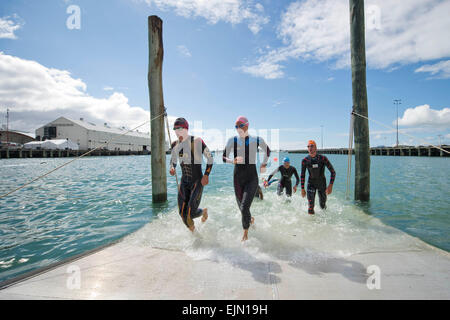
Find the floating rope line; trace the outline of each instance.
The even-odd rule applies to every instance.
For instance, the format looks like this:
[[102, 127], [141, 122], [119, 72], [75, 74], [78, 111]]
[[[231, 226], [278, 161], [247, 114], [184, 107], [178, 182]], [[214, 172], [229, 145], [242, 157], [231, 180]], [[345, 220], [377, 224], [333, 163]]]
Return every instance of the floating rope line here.
[[[408, 136], [413, 139], [422, 141], [423, 142], [427, 143], [431, 146], [448, 154], [450, 154], [450, 151], [448, 151], [442, 148], [429, 143], [429, 142], [423, 139], [410, 135], [406, 133], [398, 132], [401, 134]], [[365, 116], [352, 111], [352, 114], [363, 118], [378, 124], [384, 127], [392, 130], [396, 130], [396, 129], [386, 125], [382, 123], [372, 119], [369, 119], [369, 118]]]
[[[170, 145], [172, 148], [172, 142], [170, 134], [169, 124], [168, 119], [167, 110], [168, 109], [164, 108], [164, 116], [165, 116], [167, 132], [169, 140]], [[177, 190], [179, 186], [177, 173], [175, 169], [175, 175], [177, 186]]]
[[149, 120], [148, 120], [142, 124], [121, 134], [117, 137], [111, 140], [107, 141], [103, 143], [99, 146], [73, 159], [65, 163], [46, 173], [26, 183], [25, 184], [2, 195], [0, 195], [0, 199], [1, 199], [21, 189], [22, 189], [36, 181], [37, 181], [62, 168], [75, 161], [99, 149], [105, 145], [103, 144], [108, 144], [114, 141], [122, 136], [127, 134], [137, 129], [158, 118], [164, 115], [166, 113], [163, 113], [159, 115]]

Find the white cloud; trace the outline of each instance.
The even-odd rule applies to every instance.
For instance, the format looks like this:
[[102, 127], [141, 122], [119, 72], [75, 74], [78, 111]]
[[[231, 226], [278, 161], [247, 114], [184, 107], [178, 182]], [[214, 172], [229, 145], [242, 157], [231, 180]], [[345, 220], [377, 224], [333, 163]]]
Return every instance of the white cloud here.
[[446, 79], [450, 78], [450, 60], [445, 60], [447, 61], [442, 61], [438, 63], [430, 65], [425, 65], [415, 70], [416, 74], [418, 72], [425, 72], [432, 73], [430, 74], [434, 77], [430, 77], [430, 79]]
[[[450, 20], [448, 16], [450, 9], [450, 1], [433, 0], [370, 0], [366, 2], [366, 54], [369, 67], [379, 69], [390, 69], [403, 65], [445, 58], [450, 56], [450, 41], [448, 41], [447, 32], [450, 28]], [[256, 63], [239, 68], [241, 71], [269, 79], [280, 78], [285, 75], [282, 71], [275, 74], [271, 70], [282, 70], [282, 64], [291, 59], [300, 59], [318, 62], [333, 61], [336, 68], [345, 68], [350, 66], [350, 39], [349, 6], [348, 0], [307, 0], [291, 3], [281, 17], [281, 21], [278, 27], [278, 37], [283, 41], [283, 46], [272, 50], [256, 59]]]
[[102, 89], [105, 91], [113, 91], [114, 89], [115, 88], [108, 86], [106, 86]]
[[22, 27], [24, 23], [21, 20], [17, 15], [13, 15], [12, 17], [8, 16], [0, 18], [0, 39], [17, 39], [17, 35], [16, 37], [15, 32], [16, 31]]
[[182, 56], [187, 57], [192, 57], [192, 55], [188, 48], [184, 45], [178, 45], [177, 48], [178, 51]]
[[264, 24], [268, 23], [269, 19], [264, 14], [264, 7], [258, 3], [254, 4], [252, 0], [168, 0], [144, 0], [147, 4], [156, 6], [161, 10], [167, 10], [174, 9], [176, 14], [187, 18], [194, 17], [203, 17], [210, 23], [215, 24], [220, 21], [222, 21], [233, 24], [237, 24], [246, 22], [250, 30], [255, 34], [259, 32]]
[[[48, 122], [52, 121], [61, 116], [77, 119], [81, 117], [91, 122], [102, 123], [106, 122], [115, 127], [123, 126], [133, 128], [149, 120], [149, 112], [139, 107], [130, 106], [127, 98], [123, 93], [114, 92], [107, 98], [95, 98], [87, 93], [87, 85], [80, 79], [75, 79], [68, 71], [48, 68], [34, 61], [23, 59], [5, 54], [0, 51], [0, 112], [4, 113], [9, 107], [11, 115], [10, 127], [17, 130], [32, 131]], [[138, 129], [142, 131], [149, 131], [149, 124]]]
[[283, 66], [273, 62], [269, 61], [264, 61], [260, 60], [257, 65], [243, 66], [235, 69], [249, 74], [255, 77], [262, 77], [266, 79], [277, 79], [283, 77], [284, 73], [282, 70]]
[[403, 117], [398, 119], [399, 126], [419, 126], [446, 127], [450, 127], [450, 108], [444, 108], [441, 110], [437, 110], [431, 109], [429, 105], [423, 105], [413, 108], [409, 108], [404, 112]]
[[275, 100], [277, 101], [273, 101], [272, 107], [277, 107], [281, 105], [286, 103], [287, 102], [283, 101]]

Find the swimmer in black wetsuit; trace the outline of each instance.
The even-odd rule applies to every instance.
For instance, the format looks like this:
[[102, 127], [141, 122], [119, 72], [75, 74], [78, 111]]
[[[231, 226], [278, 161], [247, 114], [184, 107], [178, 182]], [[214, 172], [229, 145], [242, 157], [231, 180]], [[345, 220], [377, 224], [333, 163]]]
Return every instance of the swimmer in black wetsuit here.
[[294, 193], [296, 192], [300, 180], [297, 172], [296, 168], [290, 165], [290, 159], [287, 157], [283, 159], [283, 165], [279, 167], [272, 172], [264, 183], [265, 187], [269, 185], [273, 176], [279, 171], [281, 175], [281, 179], [279, 181], [277, 189], [277, 194], [280, 195], [282, 194], [284, 187], [286, 190], [286, 194], [289, 198], [292, 194], [292, 185], [291, 178], [294, 174], [296, 178], [296, 183], [294, 187]]
[[[259, 147], [264, 153], [264, 159], [260, 168], [261, 173], [265, 172], [268, 159], [270, 155], [270, 149], [262, 138], [258, 137], [253, 137], [248, 134], [248, 129], [249, 123], [246, 117], [240, 116], [236, 121], [236, 126], [239, 136], [232, 137], [228, 142], [223, 153], [223, 161], [226, 163], [231, 163], [235, 164], [233, 177], [234, 187], [237, 203], [242, 215], [242, 224], [244, 231], [242, 241], [248, 240], [248, 231], [250, 224], [254, 222], [254, 218], [251, 216], [250, 207], [258, 187], [258, 175], [256, 167], [256, 156]], [[227, 158], [233, 149], [234, 154], [233, 159]]]
[[[174, 124], [174, 129], [178, 138], [172, 145], [170, 174], [174, 176], [178, 157], [180, 160], [180, 164], [182, 171], [182, 175], [178, 193], [178, 201], [179, 213], [186, 226], [193, 232], [195, 229], [195, 225], [193, 219], [202, 216], [202, 222], [206, 221], [208, 217], [207, 209], [198, 209], [202, 195], [203, 187], [209, 183], [209, 175], [211, 171], [213, 163], [213, 158], [208, 148], [202, 139], [188, 135], [188, 122], [183, 118], [177, 118]], [[204, 174], [202, 172], [202, 155], [206, 157], [207, 161], [207, 165]]]
[[[303, 159], [302, 163], [301, 178], [302, 197], [307, 196], [309, 204], [308, 213], [310, 214], [314, 214], [315, 198], [316, 190], [318, 190], [320, 206], [324, 210], [326, 207], [327, 194], [328, 195], [332, 193], [332, 189], [336, 174], [334, 168], [325, 156], [317, 154], [317, 149], [316, 144], [312, 139], [308, 143], [308, 147], [309, 155]], [[331, 174], [329, 187], [326, 187], [325, 166], [328, 168]], [[304, 190], [306, 168], [309, 173], [307, 192]]]

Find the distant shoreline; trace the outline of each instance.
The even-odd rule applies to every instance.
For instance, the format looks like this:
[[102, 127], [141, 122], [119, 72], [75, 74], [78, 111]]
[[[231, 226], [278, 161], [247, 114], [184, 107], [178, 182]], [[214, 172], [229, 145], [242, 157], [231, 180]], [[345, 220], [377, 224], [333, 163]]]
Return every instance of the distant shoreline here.
[[[429, 157], [450, 157], [450, 154], [431, 146], [410, 146], [388, 147], [381, 146], [369, 148], [372, 156], [406, 156]], [[21, 149], [0, 149], [0, 159], [19, 158], [53, 158], [78, 157], [89, 151], [87, 150], [49, 150], [43, 149], [39, 150]], [[151, 151], [146, 150], [140, 151], [105, 150], [104, 150], [96, 150], [86, 156], [113, 156], [136, 155], [151, 155]], [[329, 154], [348, 155], [348, 148], [325, 148], [323, 149], [318, 149], [318, 153], [323, 154]], [[293, 154], [306, 154], [309, 152], [305, 149], [299, 149], [295, 150], [277, 150], [274, 152], [285, 152]], [[441, 148], [449, 152], [450, 152], [450, 145], [442, 145]], [[212, 153], [222, 153], [224, 150], [213, 150]], [[166, 151], [166, 154], [170, 154], [170, 151]], [[354, 154], [354, 149], [352, 149], [352, 154]]]

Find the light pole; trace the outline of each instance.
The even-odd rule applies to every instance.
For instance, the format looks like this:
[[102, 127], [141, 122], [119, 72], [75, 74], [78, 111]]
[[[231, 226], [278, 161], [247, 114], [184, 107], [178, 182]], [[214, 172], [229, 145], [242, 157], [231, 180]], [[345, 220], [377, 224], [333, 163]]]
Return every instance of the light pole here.
[[396, 143], [397, 148], [399, 144], [398, 133], [398, 105], [401, 104], [401, 99], [394, 99], [394, 103], [396, 106], [397, 111], [396, 126], [397, 128]]
[[442, 135], [440, 134], [438, 135], [439, 141], [439, 146], [441, 147], [442, 146], [441, 141], [441, 139]]
[[7, 120], [6, 135], [6, 141], [7, 149], [9, 149], [9, 109], [7, 109], [7, 114], [6, 116]]

